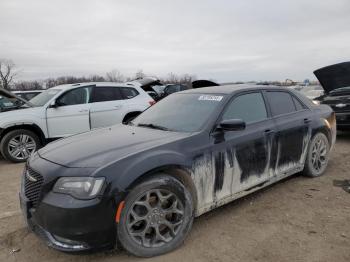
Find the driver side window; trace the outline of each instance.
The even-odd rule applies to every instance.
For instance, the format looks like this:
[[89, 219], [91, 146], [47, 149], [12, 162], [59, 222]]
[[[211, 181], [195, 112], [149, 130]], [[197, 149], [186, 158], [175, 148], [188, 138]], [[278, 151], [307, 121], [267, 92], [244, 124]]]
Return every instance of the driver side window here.
[[251, 93], [240, 95], [232, 100], [226, 109], [224, 113], [222, 118], [223, 120], [234, 119], [240, 119], [247, 123], [257, 122], [262, 120], [267, 119], [267, 112], [264, 100], [262, 94], [259, 92]]
[[74, 105], [85, 104], [89, 102], [91, 90], [91, 87], [82, 87], [84, 88], [79, 88], [72, 90], [69, 91], [65, 93], [60, 97], [56, 101], [59, 106], [67, 106]]

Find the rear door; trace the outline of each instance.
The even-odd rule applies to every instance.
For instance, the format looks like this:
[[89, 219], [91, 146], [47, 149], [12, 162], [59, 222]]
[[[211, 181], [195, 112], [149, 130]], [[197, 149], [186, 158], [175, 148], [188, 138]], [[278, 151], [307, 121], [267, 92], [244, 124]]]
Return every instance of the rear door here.
[[70, 135], [85, 132], [90, 130], [89, 115], [89, 102], [92, 86], [86, 86], [84, 87], [80, 87], [66, 92], [56, 99], [56, 107], [48, 107], [46, 112], [47, 118], [48, 133], [50, 138], [60, 137], [64, 137]]
[[286, 91], [266, 91], [265, 94], [269, 103], [270, 109], [277, 128], [276, 139], [276, 148], [277, 152], [276, 157], [276, 161], [274, 169], [277, 176], [282, 176], [291, 172], [295, 172], [302, 169], [305, 160], [307, 148], [311, 135], [310, 123], [312, 122], [312, 113], [298, 98]]
[[120, 88], [116, 86], [97, 86], [93, 89], [92, 93], [90, 102], [91, 102], [90, 114], [91, 122], [91, 129], [110, 126], [119, 123], [121, 123], [125, 114], [124, 111], [125, 111], [122, 94]]

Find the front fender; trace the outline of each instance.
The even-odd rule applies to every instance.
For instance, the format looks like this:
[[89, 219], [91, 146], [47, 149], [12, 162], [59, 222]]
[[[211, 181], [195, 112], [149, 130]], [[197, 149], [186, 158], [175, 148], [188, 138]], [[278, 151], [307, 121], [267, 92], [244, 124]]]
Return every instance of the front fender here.
[[114, 195], [124, 191], [125, 193], [132, 183], [143, 175], [155, 169], [167, 166], [181, 166], [187, 168], [191, 168], [191, 162], [187, 156], [187, 158], [181, 153], [169, 150], [158, 150], [153, 152], [149, 152], [140, 155], [136, 157], [134, 156], [129, 159], [120, 160], [116, 163], [111, 164], [107, 167], [97, 170], [96, 173], [102, 173], [111, 180], [113, 192]]
[[[22, 109], [24, 110], [19, 110], [2, 113], [0, 113], [0, 129], [4, 130], [11, 127], [15, 126], [28, 125], [35, 125], [41, 129], [45, 136], [46, 138], [47, 136], [47, 132], [45, 115], [43, 112], [39, 112], [36, 110], [26, 109]], [[28, 113], [27, 110], [31, 110]]]

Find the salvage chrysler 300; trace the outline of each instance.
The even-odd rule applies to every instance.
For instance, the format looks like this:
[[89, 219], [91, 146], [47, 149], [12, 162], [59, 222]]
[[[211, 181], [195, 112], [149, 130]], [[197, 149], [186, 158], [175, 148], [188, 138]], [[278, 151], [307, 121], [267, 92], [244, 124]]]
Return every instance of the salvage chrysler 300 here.
[[20, 195], [22, 210], [30, 228], [46, 241], [49, 246], [64, 251], [77, 251], [115, 247], [119, 243], [132, 254], [145, 257], [157, 255], [173, 250], [181, 244], [189, 232], [194, 218], [216, 207], [248, 194], [298, 172], [310, 177], [323, 175], [328, 162], [329, 153], [335, 141], [336, 123], [333, 111], [326, 105], [315, 105], [299, 93], [275, 87], [261, 87], [244, 85], [208, 87], [190, 90], [171, 95], [147, 110], [127, 125], [119, 125], [69, 137], [52, 143], [32, 155], [25, 168]]

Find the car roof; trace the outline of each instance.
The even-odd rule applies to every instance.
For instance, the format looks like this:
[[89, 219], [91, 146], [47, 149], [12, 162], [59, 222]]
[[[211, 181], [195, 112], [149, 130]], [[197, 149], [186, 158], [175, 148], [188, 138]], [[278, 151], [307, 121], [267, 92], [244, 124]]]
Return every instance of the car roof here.
[[191, 89], [179, 92], [182, 93], [193, 93], [222, 94], [231, 94], [237, 91], [246, 90], [257, 90], [262, 89], [260, 90], [272, 89], [289, 90], [287, 89], [279, 86], [267, 85], [244, 84], [233, 84], [231, 85], [224, 85], [207, 87], [192, 89]]
[[139, 87], [137, 83], [133, 83], [129, 82], [125, 83], [107, 82], [83, 82], [85, 83], [81, 83], [67, 84], [55, 86], [49, 89], [51, 89], [68, 90], [80, 87], [95, 85], [96, 87], [103, 86], [111, 86], [126, 87], [137, 88]]
[[23, 90], [21, 91], [13, 91], [12, 93], [16, 94], [21, 93], [29, 93], [38, 92], [42, 92], [45, 90]]

